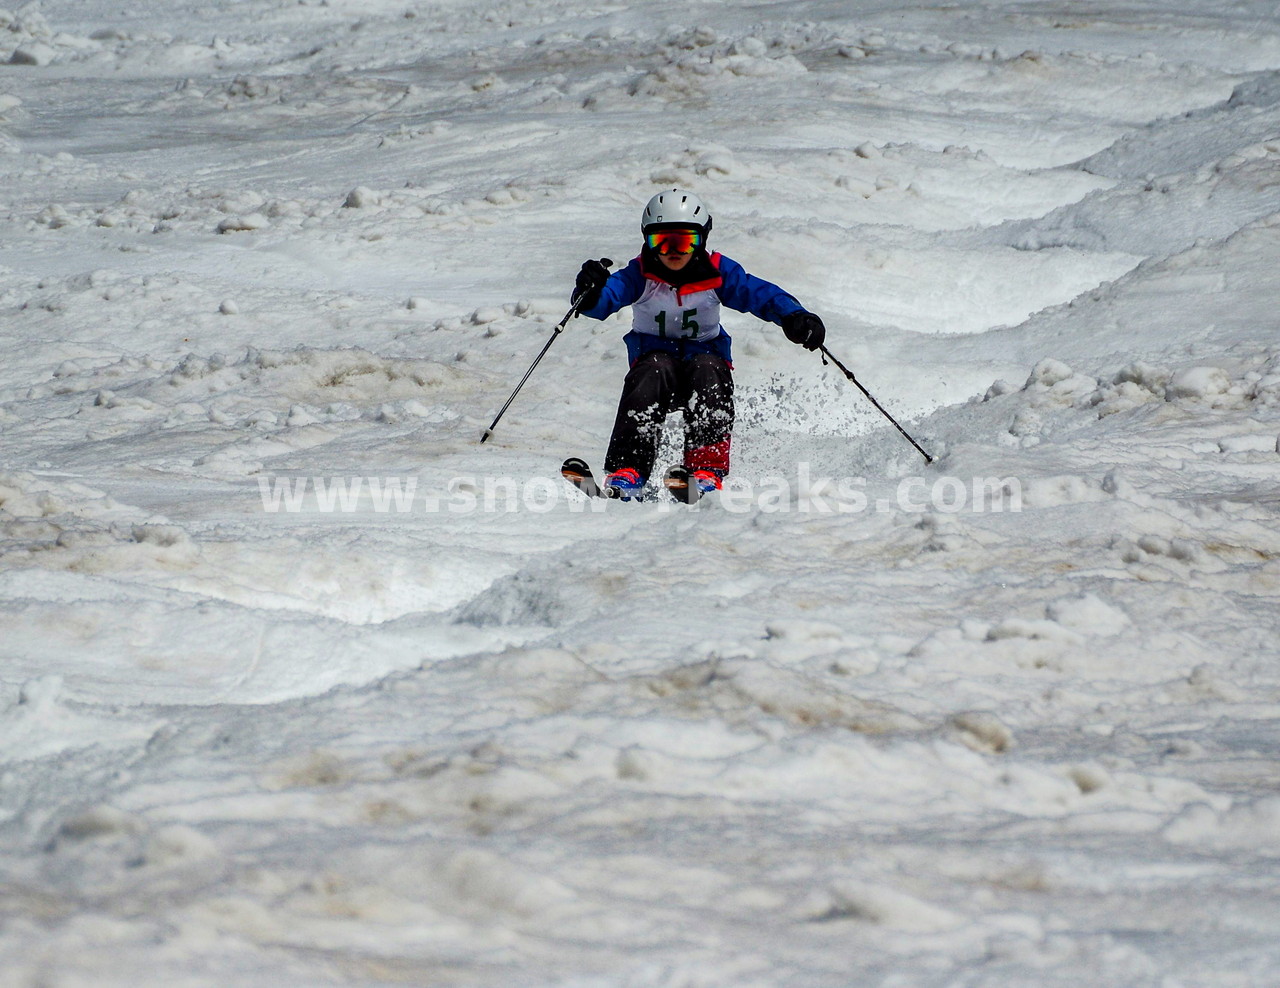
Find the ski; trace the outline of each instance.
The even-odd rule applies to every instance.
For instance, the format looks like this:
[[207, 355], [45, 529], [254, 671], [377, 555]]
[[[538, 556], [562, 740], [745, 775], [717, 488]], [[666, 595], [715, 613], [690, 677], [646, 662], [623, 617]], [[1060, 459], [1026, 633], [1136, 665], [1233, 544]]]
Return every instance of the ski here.
[[611, 487], [601, 488], [598, 484], [590, 467], [584, 460], [576, 457], [570, 457], [563, 462], [561, 469], [561, 475], [576, 488], [590, 497], [617, 498], [619, 496], [616, 488]]
[[668, 468], [664, 476], [663, 487], [673, 496], [676, 501], [688, 504], [696, 503], [701, 498], [701, 491], [693, 480], [689, 470], [682, 465], [674, 465]]
[[[591, 468], [585, 461], [577, 457], [570, 457], [563, 462], [561, 469], [562, 477], [587, 496], [618, 500], [622, 495], [618, 488], [609, 486], [602, 487], [597, 481]], [[679, 503], [694, 504], [700, 500], [702, 493], [687, 468], [682, 465], [672, 465], [665, 472], [661, 486]], [[642, 501], [651, 500], [655, 495], [650, 488], [636, 496], [632, 495], [631, 500]]]

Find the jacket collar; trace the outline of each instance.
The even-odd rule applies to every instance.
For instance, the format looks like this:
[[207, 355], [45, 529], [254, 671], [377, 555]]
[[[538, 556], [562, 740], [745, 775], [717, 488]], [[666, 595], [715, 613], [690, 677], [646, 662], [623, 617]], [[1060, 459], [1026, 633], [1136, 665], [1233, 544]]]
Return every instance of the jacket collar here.
[[645, 247], [639, 258], [641, 270], [646, 279], [670, 285], [675, 288], [678, 299], [696, 292], [717, 289], [724, 283], [719, 268], [721, 255], [717, 252], [709, 255], [703, 250], [699, 250], [688, 265], [679, 272], [670, 271]]

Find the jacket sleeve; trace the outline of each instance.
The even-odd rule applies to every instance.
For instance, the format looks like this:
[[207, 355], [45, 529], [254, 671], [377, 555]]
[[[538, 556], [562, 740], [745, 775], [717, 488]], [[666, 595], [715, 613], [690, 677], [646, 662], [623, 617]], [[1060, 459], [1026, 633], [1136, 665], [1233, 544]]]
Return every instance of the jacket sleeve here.
[[799, 301], [776, 285], [747, 273], [741, 265], [721, 254], [720, 263], [720, 273], [723, 280], [718, 294], [722, 303], [735, 310], [750, 313], [766, 321], [780, 325], [783, 318], [791, 313], [805, 310]]
[[610, 275], [602, 289], [600, 298], [595, 305], [588, 309], [583, 309], [582, 314], [595, 319], [602, 320], [636, 301], [641, 297], [644, 287], [644, 277], [640, 268], [639, 259], [636, 258]]

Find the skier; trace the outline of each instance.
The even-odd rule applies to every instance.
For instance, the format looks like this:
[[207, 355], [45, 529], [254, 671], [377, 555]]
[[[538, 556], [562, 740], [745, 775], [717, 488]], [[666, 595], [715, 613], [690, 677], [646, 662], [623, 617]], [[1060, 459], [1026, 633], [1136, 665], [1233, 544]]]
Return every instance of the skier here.
[[630, 304], [633, 329], [624, 337], [630, 362], [605, 460], [605, 488], [613, 487], [624, 501], [639, 496], [653, 470], [664, 419], [678, 409], [683, 412], [685, 427], [683, 464], [699, 494], [719, 489], [730, 468], [730, 445], [734, 414], [731, 341], [720, 322], [720, 304], [780, 325], [789, 340], [812, 351], [823, 344], [826, 332], [822, 320], [777, 286], [747, 273], [738, 263], [719, 253], [707, 254], [706, 243], [713, 217], [697, 196], [675, 188], [652, 196], [640, 219], [645, 242], [639, 255], [612, 275], [602, 261], [587, 260], [579, 272], [572, 297], [582, 314], [602, 320]]

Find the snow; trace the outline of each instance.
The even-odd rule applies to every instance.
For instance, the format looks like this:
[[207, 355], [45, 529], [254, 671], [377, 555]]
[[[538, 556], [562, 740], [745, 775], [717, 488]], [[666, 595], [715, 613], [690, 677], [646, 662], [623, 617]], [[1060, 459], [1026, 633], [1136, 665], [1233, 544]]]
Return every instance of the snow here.
[[[1272, 1], [1072, 4], [622, 3], [321, 0], [119, 5], [81, 0], [0, 11], [0, 980], [11, 985], [265, 984], [686, 985], [1263, 985], [1280, 969], [1278, 874], [1280, 348], [1274, 294], [1280, 262], [1280, 27]], [[600, 463], [624, 367], [626, 317], [569, 323], [486, 444], [478, 439], [564, 314], [583, 258], [630, 258], [644, 201], [672, 184], [693, 188], [715, 212], [714, 246], [794, 293], [828, 322], [830, 349], [937, 460], [929, 466], [840, 373], [753, 318], [731, 313], [739, 407], [732, 483], [697, 506], [586, 501], [556, 476], [568, 454]]]

